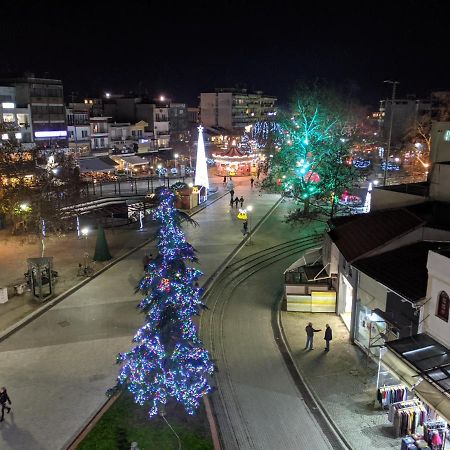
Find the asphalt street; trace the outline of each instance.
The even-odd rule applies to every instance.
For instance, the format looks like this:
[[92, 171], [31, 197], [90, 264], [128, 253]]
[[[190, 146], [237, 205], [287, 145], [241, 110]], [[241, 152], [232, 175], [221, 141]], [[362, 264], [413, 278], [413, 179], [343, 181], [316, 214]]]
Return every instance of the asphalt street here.
[[[314, 246], [311, 241], [302, 239], [323, 229], [323, 224], [315, 223], [294, 228], [283, 221], [290, 203], [282, 203], [262, 225], [253, 238], [254, 244], [243, 249], [221, 277], [207, 300], [209, 310], [202, 315], [201, 328], [205, 344], [211, 349], [218, 366], [218, 372], [216, 376], [217, 389], [212, 396], [224, 447], [228, 450], [241, 449], [283, 449], [322, 450], [338, 448], [329, 443], [336, 440], [330, 430], [323, 431], [315, 416], [315, 412], [308, 405], [294, 382], [276, 343], [272, 326], [272, 314], [274, 303], [283, 295], [283, 271], [299, 257], [299, 249]], [[282, 244], [298, 238], [302, 245]]]

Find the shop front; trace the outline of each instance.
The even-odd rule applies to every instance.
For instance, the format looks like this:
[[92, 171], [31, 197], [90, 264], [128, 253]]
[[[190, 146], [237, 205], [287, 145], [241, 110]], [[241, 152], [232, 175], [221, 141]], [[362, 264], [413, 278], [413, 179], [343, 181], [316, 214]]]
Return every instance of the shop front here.
[[388, 419], [392, 425], [394, 435], [400, 439], [399, 448], [443, 450], [449, 445], [447, 427], [450, 420], [450, 397], [449, 393], [450, 385], [450, 351], [425, 333], [416, 335], [386, 342], [384, 347], [380, 347], [379, 358], [379, 366], [377, 382], [377, 401], [380, 408], [388, 412]]

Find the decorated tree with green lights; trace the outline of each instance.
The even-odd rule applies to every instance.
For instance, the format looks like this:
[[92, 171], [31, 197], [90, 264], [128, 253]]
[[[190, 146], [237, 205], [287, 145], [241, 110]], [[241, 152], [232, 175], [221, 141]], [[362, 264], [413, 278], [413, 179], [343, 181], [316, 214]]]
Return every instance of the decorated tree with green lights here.
[[152, 216], [161, 225], [157, 234], [158, 256], [148, 264], [139, 287], [145, 296], [137, 307], [145, 314], [145, 323], [137, 332], [133, 339], [134, 347], [128, 352], [119, 355], [118, 361], [122, 366], [118, 379], [117, 388], [126, 388], [133, 394], [135, 402], [148, 408], [150, 417], [162, 411], [165, 405], [171, 398], [183, 405], [188, 414], [193, 414], [198, 407], [202, 397], [210, 391], [209, 376], [214, 372], [214, 366], [198, 335], [193, 319], [203, 306], [201, 299], [203, 290], [195, 283], [202, 274], [199, 270], [187, 266], [185, 262], [197, 262], [195, 250], [186, 240], [180, 225], [180, 216], [174, 205], [175, 193], [167, 188], [158, 193], [159, 203]]
[[299, 208], [291, 214], [291, 218], [310, 215], [311, 205], [332, 215], [335, 211], [336, 199], [356, 180], [356, 173], [351, 163], [351, 144], [357, 132], [356, 122], [350, 113], [352, 109], [333, 91], [315, 85], [301, 89], [296, 96], [291, 113], [285, 116], [281, 122], [283, 137], [279, 150], [274, 153], [271, 159], [269, 175], [264, 184], [266, 188], [272, 189], [294, 198], [299, 203]]

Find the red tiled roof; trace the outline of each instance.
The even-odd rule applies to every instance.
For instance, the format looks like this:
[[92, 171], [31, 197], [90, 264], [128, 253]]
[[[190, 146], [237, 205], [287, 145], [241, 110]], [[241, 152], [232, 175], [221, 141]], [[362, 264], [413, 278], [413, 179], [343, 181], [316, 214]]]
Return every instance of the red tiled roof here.
[[[363, 214], [356, 217], [352, 220], [341, 224], [335, 223], [335, 228], [329, 231], [329, 235], [345, 258], [350, 263], [389, 242], [419, 227], [425, 223], [423, 220], [404, 208], [396, 209], [378, 211], [368, 214]], [[335, 222], [331, 221], [331, 225]]]

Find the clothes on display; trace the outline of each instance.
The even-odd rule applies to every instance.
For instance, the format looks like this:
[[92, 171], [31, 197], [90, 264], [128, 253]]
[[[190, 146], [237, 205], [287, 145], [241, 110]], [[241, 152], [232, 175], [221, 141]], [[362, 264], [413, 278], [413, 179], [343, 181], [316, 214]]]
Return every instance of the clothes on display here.
[[447, 426], [446, 422], [442, 421], [426, 421], [424, 424], [424, 438], [431, 448], [433, 450], [444, 450], [445, 446], [446, 437], [447, 431]]
[[387, 409], [393, 403], [407, 400], [408, 396], [408, 390], [404, 385], [398, 384], [399, 385], [385, 386], [381, 386], [377, 391], [377, 398], [381, 406]]
[[389, 421], [393, 423], [394, 429], [395, 436], [404, 436], [408, 434], [414, 434], [418, 426], [423, 425], [427, 418], [427, 412], [422, 402], [418, 399], [414, 399], [390, 404], [388, 417]]

